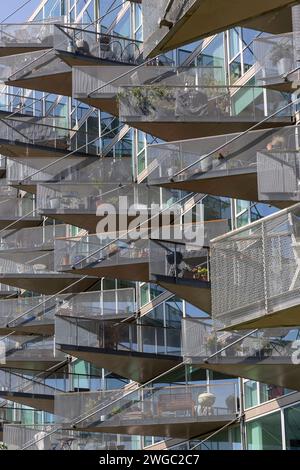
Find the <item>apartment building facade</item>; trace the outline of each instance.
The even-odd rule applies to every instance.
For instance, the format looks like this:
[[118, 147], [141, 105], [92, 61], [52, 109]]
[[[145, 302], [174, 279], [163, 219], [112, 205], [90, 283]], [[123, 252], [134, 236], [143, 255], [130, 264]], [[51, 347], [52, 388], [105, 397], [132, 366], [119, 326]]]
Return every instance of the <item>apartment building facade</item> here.
[[[247, 7], [228, 8], [228, 16], [213, 13], [206, 1], [43, 0], [27, 22], [1, 25], [0, 50], [0, 75], [5, 84], [2, 91], [0, 151], [1, 157], [0, 218], [1, 311], [0, 388], [3, 448], [14, 449], [116, 449], [123, 450], [152, 449], [299, 449], [298, 412], [300, 408], [297, 353], [298, 342], [297, 303], [298, 260], [297, 245], [298, 157], [297, 100], [298, 2], [285, 0], [253, 2]], [[119, 203], [123, 200], [141, 216], [138, 226], [145, 237], [133, 239], [134, 217]], [[192, 245], [184, 230], [186, 220], [201, 231], [201, 241]], [[155, 228], [160, 234], [148, 233], [153, 203], [159, 206]], [[115, 208], [116, 225], [109, 225], [105, 218], [109, 208]], [[225, 9], [221, 0], [216, 5], [217, 13]], [[160, 230], [169, 225], [180, 232]], [[121, 234], [121, 220], [127, 228]]]

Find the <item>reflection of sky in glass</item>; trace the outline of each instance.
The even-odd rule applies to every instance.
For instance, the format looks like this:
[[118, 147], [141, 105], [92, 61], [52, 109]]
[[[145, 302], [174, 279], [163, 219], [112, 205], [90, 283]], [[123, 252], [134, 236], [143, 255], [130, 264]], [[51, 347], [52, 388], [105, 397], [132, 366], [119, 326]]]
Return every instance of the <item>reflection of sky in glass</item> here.
[[[22, 22], [27, 20], [35, 10], [39, 4], [41, 0], [31, 0], [29, 3], [12, 16], [5, 22], [14, 23]], [[11, 0], [8, 2], [1, 2], [1, 9], [0, 22], [4, 20], [7, 16], [11, 14], [17, 9], [21, 7], [25, 2], [25, 0]]]

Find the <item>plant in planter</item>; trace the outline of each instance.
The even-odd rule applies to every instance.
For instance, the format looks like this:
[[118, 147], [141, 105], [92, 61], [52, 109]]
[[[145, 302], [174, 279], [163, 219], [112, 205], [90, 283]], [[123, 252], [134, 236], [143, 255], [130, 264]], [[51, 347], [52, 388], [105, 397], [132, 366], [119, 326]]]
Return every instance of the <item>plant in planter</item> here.
[[217, 335], [215, 331], [213, 331], [209, 334], [211, 335], [208, 335], [206, 343], [208, 350], [210, 354], [214, 354], [217, 350]]
[[199, 267], [201, 266], [194, 268], [194, 279], [206, 281], [208, 280], [208, 269], [205, 267]]
[[117, 99], [119, 103], [123, 104], [128, 111], [124, 111], [130, 116], [135, 115], [140, 116], [141, 114], [146, 116], [150, 114], [152, 108], [151, 105], [151, 101], [148, 94], [148, 90], [144, 88], [140, 87], [133, 87], [128, 89], [125, 89], [117, 94]]
[[293, 50], [291, 44], [276, 43], [272, 48], [271, 52], [269, 57], [273, 66], [277, 66], [278, 74], [283, 75], [290, 71], [293, 66]]
[[173, 117], [175, 112], [175, 97], [173, 91], [169, 87], [165, 86], [156, 86], [151, 88], [149, 95], [150, 100], [152, 109], [156, 114], [162, 118], [168, 117]]
[[8, 450], [8, 446], [3, 442], [0, 442], [0, 450]]

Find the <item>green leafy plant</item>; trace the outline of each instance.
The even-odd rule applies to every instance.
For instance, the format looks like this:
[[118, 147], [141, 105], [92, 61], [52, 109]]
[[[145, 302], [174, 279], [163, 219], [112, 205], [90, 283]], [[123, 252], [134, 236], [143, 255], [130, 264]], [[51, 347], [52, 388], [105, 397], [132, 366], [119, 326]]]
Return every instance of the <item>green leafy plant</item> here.
[[194, 278], [197, 279], [207, 280], [208, 276], [208, 269], [205, 267], [196, 267], [194, 270]]

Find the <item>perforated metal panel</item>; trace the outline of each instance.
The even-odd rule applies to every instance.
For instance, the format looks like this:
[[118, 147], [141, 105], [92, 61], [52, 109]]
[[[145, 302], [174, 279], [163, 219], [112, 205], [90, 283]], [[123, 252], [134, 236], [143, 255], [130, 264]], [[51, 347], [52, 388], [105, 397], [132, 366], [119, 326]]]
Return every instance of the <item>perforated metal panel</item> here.
[[287, 210], [281, 211], [266, 219], [255, 223], [212, 242], [211, 257], [212, 301], [213, 317], [227, 327], [284, 309], [299, 304], [300, 268], [300, 241], [299, 237], [300, 223], [299, 219], [300, 211], [300, 205], [298, 204]]

